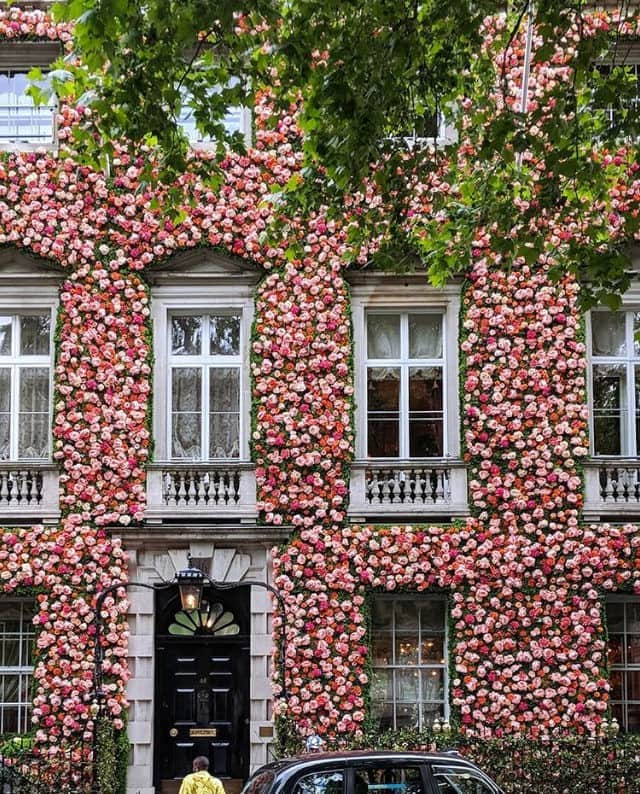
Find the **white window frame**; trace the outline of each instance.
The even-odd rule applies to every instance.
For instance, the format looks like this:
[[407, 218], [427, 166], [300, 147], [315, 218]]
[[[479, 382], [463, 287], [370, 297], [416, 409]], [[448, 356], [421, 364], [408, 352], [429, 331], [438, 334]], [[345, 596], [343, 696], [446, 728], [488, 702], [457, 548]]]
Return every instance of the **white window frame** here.
[[[443, 607], [444, 618], [443, 623], [443, 659], [441, 663], [432, 662], [409, 664], [397, 664], [393, 662], [385, 666], [375, 665], [373, 658], [371, 661], [373, 673], [377, 670], [398, 671], [421, 671], [437, 670], [442, 672], [443, 690], [443, 701], [433, 701], [419, 699], [416, 703], [418, 708], [419, 722], [417, 726], [412, 726], [422, 730], [430, 726], [423, 724], [421, 705], [430, 703], [437, 704], [442, 702], [443, 718], [448, 721], [450, 712], [449, 699], [449, 669], [448, 659], [450, 637], [449, 639], [448, 601], [446, 595], [436, 594], [429, 595], [421, 593], [381, 593], [373, 595], [375, 599], [393, 602], [415, 600], [419, 605], [434, 602], [441, 603]], [[396, 709], [398, 705], [407, 704], [407, 701], [398, 700], [395, 679], [392, 678], [391, 690], [393, 701], [393, 730], [399, 729], [397, 725], [397, 713]], [[394, 623], [391, 629], [392, 647], [395, 648], [396, 629], [395, 622], [395, 608], [394, 610]], [[419, 646], [422, 634], [418, 628]], [[420, 692], [422, 687], [420, 678], [419, 688]], [[372, 707], [374, 702], [372, 697]]]
[[[39, 67], [45, 72], [49, 70], [53, 62], [63, 51], [61, 42], [47, 41], [0, 42], [0, 73], [6, 75], [18, 72], [28, 72], [34, 67]], [[50, 135], [45, 138], [39, 137], [34, 139], [27, 135], [8, 136], [0, 138], [0, 151], [31, 151], [44, 148], [58, 150], [58, 102], [55, 95], [48, 106], [40, 108], [32, 107], [34, 114], [44, 116], [48, 111], [51, 115], [51, 125]]]
[[[171, 454], [172, 440], [172, 373], [174, 369], [184, 368], [200, 370], [201, 376], [201, 418], [200, 423], [201, 455], [199, 461], [220, 460], [220, 458], [210, 458], [203, 453], [210, 448], [210, 438], [209, 419], [211, 412], [208, 387], [210, 370], [218, 368], [233, 368], [239, 371], [239, 417], [243, 416], [244, 411], [242, 387], [242, 352], [246, 343], [241, 312], [225, 309], [201, 309], [187, 311], [175, 310], [169, 312], [167, 318], [167, 365], [168, 369], [167, 386], [167, 449]], [[202, 339], [203, 347], [209, 338], [210, 320], [211, 313], [219, 316], [238, 317], [240, 326], [239, 355], [214, 355], [201, 353], [200, 355], [173, 355], [171, 348], [171, 319], [176, 316], [203, 316]], [[242, 421], [239, 421], [239, 456], [230, 460], [241, 459], [240, 450], [244, 448]], [[171, 457], [177, 461], [190, 459]]]
[[[623, 682], [623, 696], [621, 700], [616, 700], [615, 703], [621, 705], [622, 715], [622, 720], [620, 727], [623, 731], [628, 732], [628, 714], [627, 709], [629, 705], [637, 706], [640, 710], [640, 699], [631, 701], [626, 695], [626, 687]], [[629, 672], [638, 672], [640, 676], [640, 662], [634, 663], [627, 663], [625, 659], [620, 663], [610, 665], [610, 672], [616, 671], [621, 673], [624, 678], [624, 673]], [[606, 599], [606, 604], [612, 603], [632, 604], [636, 604], [640, 606], [640, 598], [629, 595], [609, 595]], [[624, 649], [627, 644], [626, 639], [629, 633], [627, 629], [627, 613], [625, 608], [623, 636], [622, 644]], [[606, 605], [605, 606], [605, 620], [606, 618]], [[610, 702], [613, 704], [613, 698]]]
[[588, 396], [589, 420], [590, 454], [595, 455], [595, 416], [593, 374], [594, 367], [599, 365], [624, 367], [626, 371], [627, 385], [626, 406], [622, 407], [626, 414], [626, 431], [625, 436], [628, 449], [624, 450], [624, 443], [621, 444], [621, 450], [619, 455], [597, 455], [598, 458], [615, 458], [635, 457], [639, 455], [638, 451], [640, 440], [636, 438], [635, 373], [635, 367], [640, 367], [640, 354], [634, 355], [634, 344], [633, 317], [634, 313], [640, 313], [640, 309], [632, 305], [626, 304], [617, 311], [625, 316], [625, 341], [627, 353], [623, 356], [597, 356], [593, 355], [592, 316], [596, 313], [606, 313], [615, 314], [605, 309], [594, 309], [587, 317]]
[[[29, 694], [25, 701], [21, 696], [25, 688], [30, 694], [31, 681], [33, 674], [33, 661], [29, 664], [23, 664], [24, 637], [31, 640], [31, 653], [33, 653], [33, 644], [35, 637], [35, 630], [26, 608], [30, 606], [31, 618], [34, 613], [34, 603], [24, 599], [7, 599], [0, 602], [0, 626], [3, 619], [2, 606], [20, 606], [21, 630], [18, 636], [19, 644], [19, 660], [17, 665], [3, 665], [0, 657], [0, 676], [9, 675], [18, 677], [18, 699], [15, 703], [11, 702], [0, 701], [0, 735], [6, 732], [4, 725], [4, 714], [6, 708], [18, 707], [18, 733], [27, 733], [31, 727], [31, 718], [32, 700]], [[23, 632], [28, 625], [30, 630]]]
[[[32, 295], [25, 295], [24, 290], [18, 287], [7, 287], [3, 287], [0, 302], [0, 316], [14, 316], [14, 329], [17, 316], [51, 313], [49, 352], [48, 356], [11, 357], [6, 359], [0, 359], [0, 365], [7, 365], [12, 369], [11, 386], [11, 413], [10, 424], [11, 451], [7, 461], [31, 463], [40, 462], [50, 462], [52, 453], [52, 422], [54, 379], [54, 340], [58, 299], [57, 289], [49, 288], [42, 288]], [[18, 458], [17, 451], [19, 426], [18, 417], [18, 400], [19, 378], [15, 377], [16, 370], [22, 367], [43, 367], [48, 366], [49, 372], [48, 444], [47, 456], [43, 458]], [[14, 336], [12, 344], [17, 343]]]
[[[401, 278], [375, 274], [352, 285], [352, 311], [355, 367], [356, 427], [356, 460], [367, 460], [367, 369], [369, 365], [367, 355], [367, 313], [409, 314], [441, 314], [443, 318], [443, 458], [460, 458], [460, 421], [458, 384], [459, 376], [458, 324], [460, 308], [460, 284], [454, 284], [438, 289], [428, 286], [426, 274]], [[379, 459], [384, 460], [435, 460], [439, 458], [410, 458], [404, 457]], [[383, 366], [393, 366], [393, 361], [385, 358]], [[408, 434], [404, 446], [399, 448], [408, 452]], [[401, 420], [403, 424], [409, 424], [405, 417]]]
[[[179, 462], [209, 462], [208, 458], [202, 457], [196, 460], [171, 457], [171, 414], [170, 319], [172, 315], [193, 315], [210, 313], [235, 314], [240, 316], [240, 357], [227, 356], [229, 366], [240, 366], [240, 453], [238, 458], [228, 459], [232, 462], [245, 462], [249, 460], [249, 446], [250, 424], [249, 408], [251, 404], [249, 374], [249, 343], [253, 318], [253, 302], [251, 288], [222, 284], [199, 288], [162, 286], [152, 288], [152, 314], [154, 329], [154, 347], [155, 361], [154, 376], [155, 390], [153, 425], [156, 448], [155, 460]], [[180, 356], [182, 366], [188, 366], [196, 358], [188, 356]], [[203, 450], [207, 449], [202, 438]], [[212, 459], [217, 463], [222, 459]], [[204, 415], [204, 402], [202, 409]]]

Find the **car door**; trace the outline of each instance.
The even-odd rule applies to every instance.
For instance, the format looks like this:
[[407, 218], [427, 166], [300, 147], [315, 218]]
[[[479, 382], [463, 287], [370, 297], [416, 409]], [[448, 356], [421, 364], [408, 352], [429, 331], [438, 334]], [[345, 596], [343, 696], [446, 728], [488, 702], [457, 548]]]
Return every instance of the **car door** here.
[[453, 762], [445, 763], [430, 764], [430, 775], [434, 794], [503, 794], [498, 786], [480, 771], [470, 766]]
[[345, 794], [345, 771], [343, 766], [330, 765], [326, 767], [317, 767], [312, 771], [304, 771], [296, 777], [295, 781], [291, 781], [291, 785], [287, 785], [282, 789], [282, 794]]
[[367, 759], [352, 762], [347, 771], [347, 794], [431, 794], [426, 784], [426, 772], [423, 764], [418, 760], [407, 761], [400, 759], [393, 760]]

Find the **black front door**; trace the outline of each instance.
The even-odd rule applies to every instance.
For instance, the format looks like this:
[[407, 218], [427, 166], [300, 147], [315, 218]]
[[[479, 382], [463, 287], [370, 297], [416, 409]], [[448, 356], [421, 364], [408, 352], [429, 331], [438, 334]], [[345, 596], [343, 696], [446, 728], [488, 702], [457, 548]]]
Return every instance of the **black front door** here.
[[[212, 775], [224, 779], [244, 780], [249, 773], [249, 641], [240, 632], [238, 613], [243, 609], [228, 610], [228, 604], [223, 605], [214, 597], [205, 605], [203, 613], [187, 614], [175, 609], [164, 636], [158, 636], [156, 644], [156, 731], [155, 752], [156, 786], [169, 790], [168, 781], [182, 778], [192, 770], [193, 759], [198, 756], [208, 756]], [[196, 630], [189, 634], [190, 622], [197, 623]], [[236, 634], [227, 633], [237, 628]], [[220, 633], [214, 633], [217, 625]]]

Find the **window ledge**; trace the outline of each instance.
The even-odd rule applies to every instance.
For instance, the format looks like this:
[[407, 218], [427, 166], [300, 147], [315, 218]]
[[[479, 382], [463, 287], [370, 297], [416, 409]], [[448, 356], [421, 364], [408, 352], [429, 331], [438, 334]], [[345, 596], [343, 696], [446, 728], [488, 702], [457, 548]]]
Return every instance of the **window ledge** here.
[[156, 461], [148, 466], [147, 477], [147, 495], [148, 505], [145, 515], [146, 520], [162, 520], [190, 516], [211, 519], [246, 519], [255, 520], [257, 516], [256, 489], [254, 464], [245, 460], [232, 459], [211, 461]]
[[584, 462], [585, 482], [585, 498], [584, 511], [585, 517], [592, 520], [614, 515], [623, 517], [640, 516], [640, 457], [594, 456]]
[[351, 472], [349, 516], [369, 515], [388, 516], [421, 514], [454, 516], [468, 514], [467, 483], [466, 465], [459, 458], [439, 458], [409, 459], [371, 459], [354, 461]]
[[59, 514], [58, 487], [58, 465], [49, 461], [24, 460], [22, 461], [0, 461], [0, 515], [10, 519], [15, 518], [35, 519], [56, 518]]

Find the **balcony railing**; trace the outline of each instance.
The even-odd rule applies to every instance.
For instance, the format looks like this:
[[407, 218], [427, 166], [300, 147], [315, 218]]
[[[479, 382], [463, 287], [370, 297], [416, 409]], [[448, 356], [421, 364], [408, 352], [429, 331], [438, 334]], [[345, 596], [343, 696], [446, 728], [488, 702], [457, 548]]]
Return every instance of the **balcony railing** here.
[[150, 465], [147, 474], [147, 503], [146, 520], [161, 520], [170, 518], [199, 517], [206, 519], [255, 519], [257, 514], [255, 477], [253, 463], [233, 461], [207, 462], [159, 462]]
[[58, 471], [56, 466], [47, 462], [16, 462], [0, 461], [0, 516], [8, 518], [42, 519], [58, 517], [59, 512]]
[[466, 470], [461, 460], [446, 459], [400, 460], [376, 459], [355, 462], [352, 467], [349, 515], [353, 516], [418, 514], [431, 515], [463, 515], [468, 513]]
[[602, 515], [640, 515], [640, 458], [595, 458], [585, 463], [585, 499], [584, 512], [587, 517], [598, 517]]

